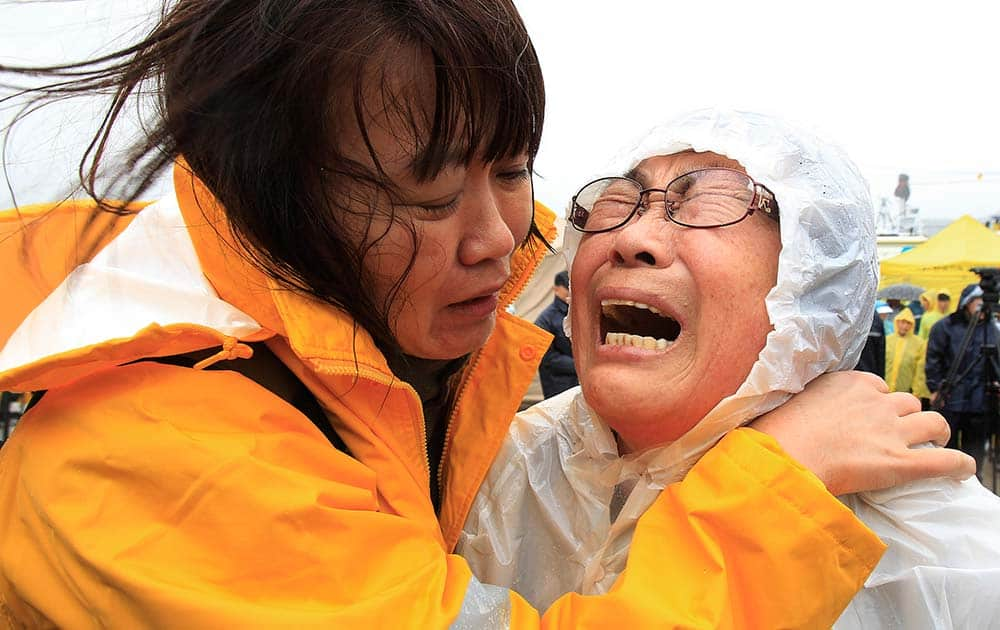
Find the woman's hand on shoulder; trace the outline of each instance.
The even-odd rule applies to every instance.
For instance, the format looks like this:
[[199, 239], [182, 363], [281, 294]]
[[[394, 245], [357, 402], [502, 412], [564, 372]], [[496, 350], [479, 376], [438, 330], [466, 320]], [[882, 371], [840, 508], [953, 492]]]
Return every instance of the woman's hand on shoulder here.
[[935, 412], [921, 412], [920, 400], [908, 393], [890, 393], [884, 380], [868, 372], [851, 371], [826, 374], [816, 379], [782, 406], [757, 419], [750, 426], [774, 437], [787, 453], [818, 476], [832, 494], [836, 495], [887, 488], [917, 479], [940, 477], [964, 479], [975, 473], [975, 462], [971, 457], [957, 450], [941, 448], [911, 448], [930, 442], [942, 447], [950, 438], [950, 429], [943, 416]]

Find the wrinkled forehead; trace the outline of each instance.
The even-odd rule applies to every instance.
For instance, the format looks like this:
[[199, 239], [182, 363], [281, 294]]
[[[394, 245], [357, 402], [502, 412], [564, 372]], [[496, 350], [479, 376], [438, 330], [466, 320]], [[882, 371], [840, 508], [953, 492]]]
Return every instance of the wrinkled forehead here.
[[[648, 159], [659, 156], [705, 155], [704, 159], [723, 159], [727, 167], [736, 167], [773, 191], [772, 184], [781, 188], [783, 184], [801, 189], [810, 187], [815, 181], [805, 172], [814, 170], [820, 150], [809, 134], [803, 133], [769, 117], [752, 114], [703, 110], [680, 117], [669, 123], [652, 128], [630, 147], [611, 159], [614, 170], [628, 171]], [[835, 155], [823, 157], [836, 162]], [[778, 198], [784, 214], [785, 207]]]
[[648, 187], [655, 187], [662, 186], [679, 176], [695, 170], [707, 168], [726, 168], [746, 172], [740, 163], [717, 153], [701, 151], [686, 150], [677, 153], [652, 156], [644, 159], [624, 174]]

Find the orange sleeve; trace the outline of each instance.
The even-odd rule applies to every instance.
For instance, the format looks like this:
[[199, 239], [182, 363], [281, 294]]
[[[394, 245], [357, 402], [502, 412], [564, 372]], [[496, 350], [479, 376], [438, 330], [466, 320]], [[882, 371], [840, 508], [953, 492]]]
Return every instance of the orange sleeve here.
[[625, 570], [608, 594], [600, 597], [564, 596], [544, 614], [545, 626], [587, 628], [664, 626], [702, 628], [829, 628], [863, 584], [885, 550], [884, 544], [840, 502], [828, 493], [820, 480], [788, 457], [771, 437], [750, 429], [732, 431], [700, 460], [683, 481], [668, 486], [638, 523]]

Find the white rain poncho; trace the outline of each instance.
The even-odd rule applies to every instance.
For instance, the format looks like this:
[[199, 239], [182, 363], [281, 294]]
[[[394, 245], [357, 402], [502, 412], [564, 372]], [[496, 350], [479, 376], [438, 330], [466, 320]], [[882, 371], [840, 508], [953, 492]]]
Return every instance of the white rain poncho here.
[[[809, 134], [762, 115], [708, 110], [693, 113], [650, 132], [604, 174], [622, 174], [646, 158], [689, 150], [715, 152], [740, 162], [749, 175], [775, 193], [780, 211], [781, 248], [776, 285], [765, 299], [773, 329], [747, 378], [735, 394], [719, 402], [697, 426], [673, 443], [620, 458], [612, 432], [588, 407], [578, 387], [519, 414], [474, 503], [457, 548], [481, 581], [513, 588], [542, 610], [568, 590], [590, 595], [608, 591], [624, 568], [635, 523], [666, 484], [679, 480], [700, 456], [725, 434], [776, 407], [818, 375], [855, 366], [871, 324], [878, 274], [872, 207], [865, 179], [840, 149]], [[918, 482], [888, 490], [842, 498], [889, 546], [882, 560], [837, 623], [837, 628], [1000, 628], [1000, 500], [973, 479], [960, 483], [943, 479]], [[564, 239], [571, 255], [580, 238], [571, 228]]]

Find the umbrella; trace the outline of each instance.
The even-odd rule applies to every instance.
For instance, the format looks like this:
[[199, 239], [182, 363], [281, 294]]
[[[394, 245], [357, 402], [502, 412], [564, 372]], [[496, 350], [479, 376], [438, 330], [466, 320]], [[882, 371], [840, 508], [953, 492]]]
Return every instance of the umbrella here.
[[905, 283], [891, 284], [878, 291], [877, 298], [887, 300], [889, 299], [904, 300], [916, 300], [925, 290], [924, 288], [916, 285]]

